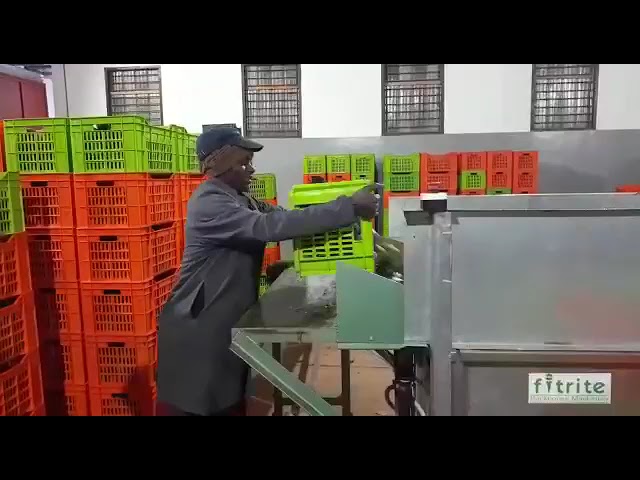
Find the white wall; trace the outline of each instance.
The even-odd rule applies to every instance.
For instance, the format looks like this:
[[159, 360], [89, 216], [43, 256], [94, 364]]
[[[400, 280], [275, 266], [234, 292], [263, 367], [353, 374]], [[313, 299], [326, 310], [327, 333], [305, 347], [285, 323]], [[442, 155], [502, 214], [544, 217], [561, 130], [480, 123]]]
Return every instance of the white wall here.
[[332, 137], [361, 137], [381, 135], [381, 64], [301, 64], [302, 130], [303, 137], [319, 138]]
[[[165, 124], [180, 124], [195, 133], [200, 132], [203, 124], [220, 123], [235, 123], [242, 126], [242, 89], [240, 64], [161, 64], [163, 115]], [[107, 114], [105, 68], [130, 66], [134, 64], [66, 64], [67, 92], [70, 116], [98, 116]], [[138, 67], [152, 64], [135, 64]]]
[[600, 130], [625, 129], [640, 129], [640, 64], [599, 64], [599, 73], [597, 113], [596, 127]]
[[[444, 113], [445, 133], [525, 132], [530, 130], [531, 64], [445, 64]], [[303, 137], [310, 138], [377, 136], [381, 135], [381, 64], [301, 64], [301, 72]], [[241, 127], [243, 118], [241, 69], [240, 64], [161, 64], [164, 122], [183, 125], [195, 133], [200, 132], [203, 124], [216, 123], [235, 123]], [[640, 68], [640, 64], [600, 64], [599, 95], [597, 109], [597, 129], [640, 129]], [[62, 64], [54, 64], [52, 76], [56, 115], [89, 116], [106, 115], [105, 67], [133, 65], [129, 64], [66, 64], [66, 99]]]
[[530, 130], [532, 71], [532, 64], [445, 64], [445, 88], [444, 129], [445, 133], [525, 132]]

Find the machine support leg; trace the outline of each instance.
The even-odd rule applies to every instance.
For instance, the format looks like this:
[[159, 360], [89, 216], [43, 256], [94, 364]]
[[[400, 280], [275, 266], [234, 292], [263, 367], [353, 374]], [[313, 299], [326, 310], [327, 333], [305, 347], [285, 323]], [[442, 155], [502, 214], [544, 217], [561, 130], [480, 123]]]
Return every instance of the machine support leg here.
[[394, 387], [395, 410], [397, 416], [413, 416], [415, 408], [414, 404], [415, 378], [415, 373], [414, 356], [411, 349], [405, 348], [404, 349], [396, 350], [394, 354], [394, 376], [395, 374]]
[[350, 358], [350, 350], [341, 350], [341, 394], [342, 416], [352, 416], [351, 405], [351, 395]]
[[[282, 393], [278, 388], [274, 386], [273, 391], [273, 416], [283, 416], [283, 405], [284, 405]], [[280, 343], [272, 343], [272, 356], [276, 362], [281, 363], [282, 352]]]

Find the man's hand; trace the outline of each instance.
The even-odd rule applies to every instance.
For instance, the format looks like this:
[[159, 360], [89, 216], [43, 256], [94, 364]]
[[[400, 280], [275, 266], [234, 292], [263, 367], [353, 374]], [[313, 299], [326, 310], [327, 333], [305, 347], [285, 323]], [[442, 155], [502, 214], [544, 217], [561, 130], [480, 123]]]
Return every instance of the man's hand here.
[[379, 202], [379, 196], [377, 193], [379, 190], [379, 185], [375, 184], [368, 185], [352, 195], [352, 199], [355, 213], [357, 216], [366, 220], [370, 220], [375, 217], [378, 212]]

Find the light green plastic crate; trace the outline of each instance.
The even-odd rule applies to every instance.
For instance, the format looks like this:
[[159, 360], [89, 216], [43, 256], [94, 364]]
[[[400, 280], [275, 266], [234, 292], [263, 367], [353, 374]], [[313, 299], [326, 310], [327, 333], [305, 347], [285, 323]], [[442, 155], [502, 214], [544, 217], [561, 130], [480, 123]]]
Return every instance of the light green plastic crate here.
[[263, 174], [255, 174], [252, 179], [249, 189], [251, 196], [258, 200], [272, 200], [277, 198], [276, 179], [275, 175], [270, 173], [265, 173]]
[[460, 190], [479, 190], [486, 189], [487, 179], [486, 175], [486, 171], [482, 170], [470, 170], [461, 172], [460, 179]]
[[69, 120], [72, 157], [74, 173], [173, 173], [177, 171], [176, 135], [181, 135], [179, 131], [171, 128], [152, 126], [142, 117], [134, 116], [113, 116], [107, 117], [72, 118]]
[[352, 180], [366, 180], [372, 184], [375, 180], [375, 165], [376, 159], [375, 154], [351, 154], [351, 176]]
[[260, 276], [259, 291], [259, 297], [260, 297], [266, 293], [266, 292], [270, 286], [267, 278], [264, 274]]
[[[336, 261], [342, 261], [369, 271], [374, 271], [375, 267], [373, 256], [373, 230], [371, 221], [359, 221], [359, 227], [352, 226], [324, 233], [302, 237], [294, 239], [294, 262], [296, 271], [302, 276], [332, 274], [336, 272]], [[343, 195], [349, 196], [368, 184], [368, 181], [358, 180], [335, 183], [299, 185], [293, 187], [289, 195], [289, 204], [291, 209], [299, 209], [314, 205], [327, 203]]]
[[385, 191], [392, 192], [418, 192], [420, 189], [420, 173], [396, 174], [384, 172], [384, 185]]
[[201, 167], [196, 151], [196, 142], [198, 135], [183, 133], [180, 138], [178, 152], [178, 172], [183, 173], [201, 173]]
[[389, 213], [390, 215], [389, 209], [384, 209], [383, 214], [383, 235], [385, 236], [389, 236], [390, 226], [389, 222], [390, 220]]
[[5, 172], [0, 174], [0, 235], [9, 235], [22, 232], [24, 231], [24, 216], [19, 175], [17, 172]]
[[341, 154], [339, 155], [327, 155], [327, 173], [332, 174], [346, 174], [351, 173], [351, 159], [350, 155], [346, 154]]
[[69, 142], [69, 123], [67, 118], [45, 119], [20, 119], [4, 121], [5, 143], [7, 170], [11, 172], [20, 172], [26, 174], [51, 174], [70, 173], [72, 169]]
[[383, 158], [383, 173], [403, 174], [418, 173], [420, 172], [420, 156], [418, 152], [410, 155], [385, 155]]
[[326, 156], [322, 155], [308, 155], [304, 157], [304, 175], [321, 174], [327, 174], [327, 161]]

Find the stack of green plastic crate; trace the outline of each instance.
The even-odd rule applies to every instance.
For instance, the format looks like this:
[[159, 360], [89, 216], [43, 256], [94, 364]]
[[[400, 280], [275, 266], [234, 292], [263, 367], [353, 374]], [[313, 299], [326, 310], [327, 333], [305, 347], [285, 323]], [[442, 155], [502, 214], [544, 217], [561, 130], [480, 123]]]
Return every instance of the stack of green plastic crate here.
[[351, 180], [365, 180], [369, 183], [375, 183], [376, 158], [375, 154], [351, 154]]
[[[351, 226], [321, 234], [305, 236], [294, 240], [294, 258], [295, 268], [300, 276], [307, 276], [331, 274], [336, 273], [336, 262], [341, 261], [369, 271], [374, 271], [375, 266], [373, 254], [373, 235], [372, 222], [362, 220]], [[293, 187], [289, 195], [289, 206], [293, 209], [301, 209], [313, 205], [326, 203], [333, 200], [342, 195], [351, 195], [368, 184], [366, 180], [359, 180], [334, 183], [299, 185]]]
[[420, 189], [420, 157], [419, 153], [408, 155], [385, 155], [383, 158], [383, 165], [384, 185], [385, 191], [392, 192], [418, 192]]
[[306, 155], [303, 160], [304, 166], [304, 176], [303, 183], [308, 184], [322, 183], [327, 182], [327, 159], [325, 155]]

